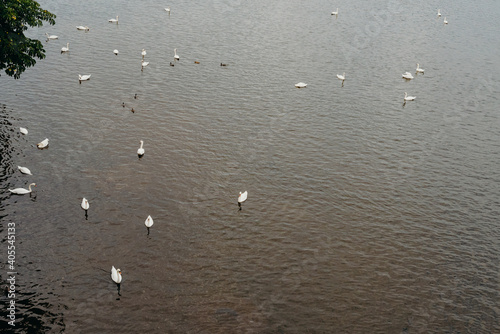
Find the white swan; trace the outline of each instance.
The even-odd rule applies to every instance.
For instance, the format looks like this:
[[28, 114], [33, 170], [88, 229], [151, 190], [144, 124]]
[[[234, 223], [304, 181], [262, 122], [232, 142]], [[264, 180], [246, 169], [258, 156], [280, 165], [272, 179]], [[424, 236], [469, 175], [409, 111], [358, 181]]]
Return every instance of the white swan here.
[[174, 60], [179, 60], [180, 59], [179, 56], [178, 57], [176, 50], [178, 49], [174, 49]]
[[87, 199], [85, 198], [83, 198], [81, 204], [82, 209], [87, 210], [89, 209], [89, 203]]
[[406, 73], [402, 74], [402, 77], [405, 79], [409, 80], [414, 78], [410, 72], [404, 72]]
[[444, 20], [444, 24], [448, 24], [448, 22], [445, 16]]
[[25, 174], [32, 175], [31, 171], [26, 167], [18, 166], [18, 170], [19, 169], [21, 173]]
[[345, 73], [344, 71], [343, 75], [341, 75], [337, 74], [337, 78], [340, 80], [344, 81], [345, 79]]
[[79, 81], [81, 84], [81, 81], [86, 81], [90, 79], [91, 75], [90, 74], [88, 75], [79, 75]]
[[145, 67], [149, 65], [149, 62], [145, 62], [144, 60], [141, 60], [141, 72], [144, 68]]
[[139, 150], [138, 148], [137, 153], [139, 156], [140, 157], [144, 155], [145, 151], [143, 147], [143, 142], [144, 141], [140, 140], [140, 145], [141, 143]]
[[45, 139], [39, 143], [37, 145], [38, 148], [42, 149], [48, 146], [49, 142], [49, 139], [47, 138]]
[[65, 52], [69, 52], [69, 43], [67, 43], [66, 47], [62, 47], [61, 52], [61, 53]]
[[151, 228], [149, 227], [153, 226], [154, 222], [151, 216], [149, 214], [147, 218], [145, 221], [145, 223], [146, 227]]
[[241, 203], [243, 203], [247, 198], [248, 192], [246, 191], [244, 192], [239, 192], [238, 200], [238, 204], [240, 211], [241, 209]]
[[307, 84], [302, 82], [300, 82], [294, 85], [296, 86], [294, 87], [299, 88], [303, 88], [307, 87]]
[[54, 35], [50, 35], [47, 33], [44, 34], [47, 36], [47, 40], [58, 39], [58, 36]]
[[117, 284], [120, 284], [122, 280], [121, 271], [120, 269], [115, 269], [114, 265], [113, 267], [112, 265], [111, 272], [111, 277], [113, 281]]
[[404, 101], [411, 101], [415, 100], [416, 97], [414, 96], [408, 96], [406, 91], [405, 94]]
[[36, 186], [36, 184], [35, 183], [31, 183], [29, 186], [29, 189], [22, 188], [8, 189], [11, 193], [22, 195], [24, 194], [31, 193], [32, 191], [31, 186]]
[[144, 57], [147, 53], [145, 49], [142, 49], [142, 50], [141, 54], [143, 58], [144, 58]]
[[114, 18], [108, 20], [108, 22], [113, 23], [118, 23], [118, 19], [119, 17], [117, 14], [116, 19], [112, 19]]
[[120, 54], [118, 53], [120, 52], [116, 49], [112, 52], [116, 55]]
[[167, 12], [170, 14], [170, 7], [166, 7], [165, 10]]
[[331, 15], [338, 15], [338, 11], [339, 12], [337, 7], [337, 10], [332, 12]]
[[88, 31], [90, 30], [88, 26], [76, 26], [77, 30], [83, 30]]
[[26, 128], [20, 127], [20, 131], [23, 135], [27, 135], [28, 134], [28, 130]]
[[440, 9], [438, 9], [438, 11], [437, 16], [440, 17], [441, 17]]
[[419, 67], [419, 63], [417, 63], [416, 73], [424, 73], [424, 69], [422, 69]]

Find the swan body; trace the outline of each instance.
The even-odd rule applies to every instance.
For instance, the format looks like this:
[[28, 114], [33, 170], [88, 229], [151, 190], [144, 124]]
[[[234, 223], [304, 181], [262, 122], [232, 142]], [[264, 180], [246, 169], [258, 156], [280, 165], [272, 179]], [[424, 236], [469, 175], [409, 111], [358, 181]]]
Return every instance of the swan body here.
[[31, 171], [26, 167], [18, 166], [19, 171], [24, 174], [31, 175], [32, 175]]
[[345, 73], [344, 71], [343, 75], [341, 75], [337, 74], [337, 78], [340, 80], [344, 81], [345, 79]]
[[48, 33], [44, 34], [47, 36], [47, 40], [58, 39], [58, 36], [54, 35], [49, 35]]
[[174, 60], [179, 60], [180, 59], [179, 56], [178, 57], [176, 50], [178, 49], [174, 49]]
[[445, 16], [444, 20], [444, 24], [448, 24], [448, 22]]
[[26, 128], [20, 127], [20, 131], [23, 135], [27, 135], [28, 134], [28, 130]]
[[142, 49], [142, 50], [141, 54], [143, 58], [144, 58], [144, 57], [147, 53], [145, 49]]
[[118, 53], [120, 52], [116, 49], [112, 52], [116, 55], [120, 54]]
[[170, 15], [170, 7], [165, 7], [167, 8], [164, 8], [166, 12], [168, 12]]
[[87, 199], [85, 198], [83, 198], [82, 201], [81, 205], [82, 209], [87, 210], [89, 209], [89, 203]]
[[338, 15], [338, 11], [339, 12], [337, 7], [336, 11], [334, 11], [330, 14], [333, 15]]
[[69, 52], [69, 43], [67, 43], [66, 47], [62, 47], [61, 52], [61, 53], [68, 52]]
[[113, 23], [118, 23], [118, 20], [119, 16], [117, 14], [116, 19], [109, 19], [108, 22]]
[[151, 216], [149, 215], [145, 221], [145, 224], [147, 228], [151, 228], [149, 227], [153, 226], [154, 222]]
[[414, 78], [410, 72], [404, 72], [406, 73], [402, 74], [402, 77], [405, 79], [409, 80]]
[[406, 91], [405, 94], [404, 101], [411, 101], [415, 100], [416, 97], [414, 96], [408, 96]]
[[42, 149], [48, 146], [49, 142], [49, 139], [47, 138], [45, 139], [39, 143], [37, 145], [38, 148]]
[[91, 75], [90, 74], [88, 75], [79, 75], [79, 80], [81, 84], [81, 81], [86, 81], [90, 79]]
[[83, 30], [88, 31], [90, 30], [88, 26], [77, 26], [77, 28], [76, 26], [77, 30]]
[[112, 265], [111, 272], [111, 277], [113, 281], [117, 284], [120, 284], [122, 280], [121, 271], [120, 269], [115, 269], [114, 265], [113, 267]]
[[247, 198], [248, 192], [246, 191], [244, 192], [239, 192], [238, 203], [240, 203], [244, 202]]
[[143, 59], [141, 62], [141, 70], [145, 67], [149, 65], [149, 62], [145, 62]]
[[424, 69], [422, 69], [420, 68], [418, 62], [417, 64], [416, 73], [424, 73]]
[[141, 143], [139, 150], [138, 148], [137, 153], [140, 157], [144, 155], [145, 153], [145, 151], [143, 147], [143, 142], [144, 141], [140, 140], [140, 145]]
[[29, 186], [29, 189], [22, 188], [8, 189], [11, 193], [17, 194], [21, 195], [31, 193], [32, 191], [31, 186], [36, 186], [36, 184], [35, 183], [31, 183]]
[[440, 17], [441, 17], [440, 9], [438, 9], [438, 11], [437, 16]]
[[302, 82], [300, 82], [294, 85], [296, 86], [294, 87], [299, 88], [303, 88], [307, 87], [307, 84]]

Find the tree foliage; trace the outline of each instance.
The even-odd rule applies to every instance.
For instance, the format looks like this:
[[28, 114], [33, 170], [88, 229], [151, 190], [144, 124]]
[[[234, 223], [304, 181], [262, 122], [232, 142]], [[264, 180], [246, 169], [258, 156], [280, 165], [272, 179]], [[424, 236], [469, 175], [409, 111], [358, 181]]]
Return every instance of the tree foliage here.
[[38, 2], [30, 0], [0, 0], [0, 73], [4, 70], [7, 75], [12, 76], [16, 79], [29, 67], [33, 66], [36, 62], [35, 58], [41, 59], [45, 58], [45, 51], [42, 44], [39, 40], [27, 38], [23, 33], [30, 27], [38, 27], [42, 26], [44, 21], [48, 22], [51, 26], [55, 24], [55, 15], [41, 8]]

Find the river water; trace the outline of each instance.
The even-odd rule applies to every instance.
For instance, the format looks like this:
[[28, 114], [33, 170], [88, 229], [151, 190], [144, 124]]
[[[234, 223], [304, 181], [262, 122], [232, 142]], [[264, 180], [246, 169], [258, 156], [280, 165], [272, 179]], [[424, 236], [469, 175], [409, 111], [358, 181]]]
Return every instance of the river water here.
[[[216, 0], [181, 2], [40, 1], [41, 7], [57, 14], [56, 25], [27, 30], [29, 36], [43, 40], [47, 56], [17, 79], [0, 76], [1, 154], [0, 196], [2, 283], [7, 286], [7, 223], [15, 223], [16, 249], [16, 333], [499, 333], [500, 208], [499, 21], [499, 1], [441, 1], [439, 19], [435, 2], [426, 0], [418, 4], [395, 1], [270, 1]], [[8, 188], [25, 187], [33, 181], [38, 185], [31, 197], [10, 195]], [[111, 265], [123, 270], [120, 296], [110, 277]], [[248, 199], [238, 211], [238, 192], [248, 190]], [[91, 202], [87, 218], [80, 206], [83, 196]], [[149, 214], [155, 220], [148, 236], [144, 222]], [[146, 154], [140, 160], [135, 152], [143, 139]], [[40, 151], [35, 144], [49, 137], [49, 148]], [[16, 166], [30, 167], [33, 176], [20, 174]], [[141, 72], [141, 49], [150, 64]], [[91, 74], [91, 80], [79, 83], [77, 74]], [[416, 77], [408, 82], [400, 76], [407, 70]], [[45, 42], [45, 33], [59, 35], [59, 39]], [[417, 98], [403, 104], [404, 91]], [[300, 81], [309, 84], [304, 90], [293, 87]], [[77, 31], [77, 25], [88, 25], [89, 32]], [[417, 62], [426, 74], [414, 74]], [[21, 126], [29, 129], [28, 136], [18, 133]], [[336, 75], [347, 73], [343, 85]], [[119, 14], [119, 24], [107, 23]], [[59, 52], [69, 42], [70, 53]], [[339, 16], [329, 15], [339, 6]], [[174, 61], [174, 47], [181, 59]], [[2, 305], [2, 321], [8, 318]], [[6, 307], [11, 299], [1, 298]]]

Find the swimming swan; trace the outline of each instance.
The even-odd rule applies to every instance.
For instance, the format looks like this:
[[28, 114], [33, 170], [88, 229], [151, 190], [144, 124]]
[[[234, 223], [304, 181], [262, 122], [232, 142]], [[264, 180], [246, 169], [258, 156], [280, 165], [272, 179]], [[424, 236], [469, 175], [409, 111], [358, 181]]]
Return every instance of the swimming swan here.
[[27, 194], [32, 192], [31, 186], [36, 186], [36, 184], [35, 183], [31, 183], [29, 186], [29, 189], [22, 188], [8, 189], [11, 193], [17, 194], [20, 195]]
[[19, 171], [24, 174], [31, 175], [32, 175], [31, 171], [26, 167], [18, 166]]
[[137, 151], [138, 156], [141, 157], [145, 154], [145, 151], [143, 147], [143, 142], [144, 141], [140, 140], [140, 144], [141, 144], [139, 149]]

